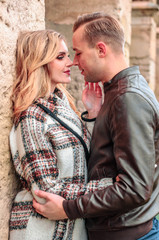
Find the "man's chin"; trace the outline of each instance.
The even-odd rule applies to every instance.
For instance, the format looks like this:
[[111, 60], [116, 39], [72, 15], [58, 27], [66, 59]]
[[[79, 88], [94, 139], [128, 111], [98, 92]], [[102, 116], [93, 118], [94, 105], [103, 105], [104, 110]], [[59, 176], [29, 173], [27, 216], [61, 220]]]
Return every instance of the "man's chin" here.
[[91, 78], [84, 78], [85, 82], [91, 83], [95, 83], [94, 78], [89, 79]]
[[86, 76], [84, 76], [85, 83], [86, 82], [92, 82], [91, 78], [90, 78]]

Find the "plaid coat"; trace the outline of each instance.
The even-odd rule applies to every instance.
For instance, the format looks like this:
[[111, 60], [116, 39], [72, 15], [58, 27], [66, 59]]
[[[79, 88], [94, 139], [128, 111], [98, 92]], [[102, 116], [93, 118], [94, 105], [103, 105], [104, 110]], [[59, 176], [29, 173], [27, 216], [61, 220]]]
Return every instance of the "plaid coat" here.
[[[14, 165], [24, 188], [15, 197], [11, 213], [10, 224], [10, 240], [51, 240], [55, 239], [60, 240], [86, 240], [87, 236], [85, 228], [84, 219], [56, 221], [51, 221], [36, 213], [32, 206], [32, 202], [35, 189], [40, 189], [51, 193], [55, 193], [67, 199], [73, 199], [81, 195], [102, 188], [112, 183], [106, 179], [99, 181], [92, 181], [87, 184], [87, 172], [85, 155], [83, 146], [77, 138], [69, 131], [63, 127], [55, 120], [48, 115], [39, 107], [35, 103], [25, 110], [21, 115], [18, 121], [13, 127], [10, 134], [10, 143], [12, 156]], [[57, 89], [47, 100], [42, 98], [37, 101], [47, 107], [66, 123], [83, 138], [89, 149], [90, 135], [86, 128], [70, 106], [66, 96], [59, 90]], [[36, 197], [36, 200], [42, 203], [44, 199], [40, 199]]]

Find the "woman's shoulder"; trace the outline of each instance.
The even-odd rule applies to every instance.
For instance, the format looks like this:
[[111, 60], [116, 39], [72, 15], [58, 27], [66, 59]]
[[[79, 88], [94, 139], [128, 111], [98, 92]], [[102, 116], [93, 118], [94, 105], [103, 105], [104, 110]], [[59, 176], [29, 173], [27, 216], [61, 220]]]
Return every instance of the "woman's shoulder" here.
[[34, 103], [27, 108], [27, 109], [22, 112], [17, 120], [15, 126], [16, 124], [16, 128], [19, 124], [19, 123], [24, 122], [22, 123], [27, 123], [31, 124], [30, 123], [34, 124], [35, 120], [37, 122], [44, 123], [46, 120], [46, 115], [42, 109], [38, 106], [37, 107], [36, 103]]

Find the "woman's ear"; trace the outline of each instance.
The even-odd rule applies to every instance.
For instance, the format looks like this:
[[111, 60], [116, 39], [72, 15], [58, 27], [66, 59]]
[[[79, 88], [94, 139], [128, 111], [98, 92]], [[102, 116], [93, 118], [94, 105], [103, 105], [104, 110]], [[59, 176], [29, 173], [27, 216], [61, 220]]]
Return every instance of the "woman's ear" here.
[[103, 42], [97, 42], [96, 45], [96, 47], [98, 51], [99, 57], [103, 58], [104, 57], [106, 56], [107, 48], [106, 49], [106, 44]]

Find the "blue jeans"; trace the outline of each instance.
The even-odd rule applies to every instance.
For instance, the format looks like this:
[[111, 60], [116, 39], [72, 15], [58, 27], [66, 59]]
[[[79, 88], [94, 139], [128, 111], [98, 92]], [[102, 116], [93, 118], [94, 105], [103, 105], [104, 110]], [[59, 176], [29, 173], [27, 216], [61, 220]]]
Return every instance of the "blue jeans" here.
[[153, 220], [153, 224], [152, 228], [147, 234], [137, 240], [159, 240], [159, 222], [155, 217]]

